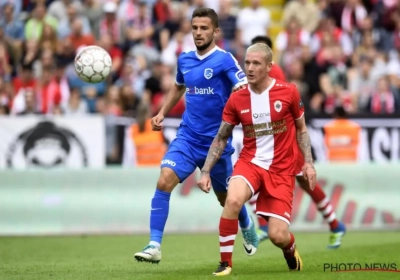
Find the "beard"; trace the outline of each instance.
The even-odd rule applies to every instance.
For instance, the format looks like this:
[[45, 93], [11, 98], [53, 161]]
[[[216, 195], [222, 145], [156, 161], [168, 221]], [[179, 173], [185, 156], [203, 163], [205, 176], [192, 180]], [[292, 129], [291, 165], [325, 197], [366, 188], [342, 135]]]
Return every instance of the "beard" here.
[[199, 51], [203, 51], [205, 50], [212, 44], [213, 40], [212, 38], [210, 41], [200, 46], [197, 46], [196, 44], [196, 49]]

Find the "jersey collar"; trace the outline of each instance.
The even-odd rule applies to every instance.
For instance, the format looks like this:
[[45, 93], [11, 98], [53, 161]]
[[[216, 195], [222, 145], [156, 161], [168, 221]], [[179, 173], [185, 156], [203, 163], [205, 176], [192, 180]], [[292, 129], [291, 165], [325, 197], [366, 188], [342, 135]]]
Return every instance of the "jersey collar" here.
[[219, 49], [218, 46], [216, 46], [213, 48], [208, 52], [202, 55], [199, 55], [196, 50], [195, 53], [196, 57], [200, 60], [202, 60], [206, 58], [212, 54], [218, 49]]
[[[262, 92], [261, 94], [265, 94], [263, 93], [269, 92], [271, 88], [275, 85], [276, 79], [272, 79], [271, 83], [270, 84], [267, 89]], [[260, 94], [258, 94], [251, 90], [250, 86], [248, 86], [248, 90], [249, 90], [251, 94], [260, 95]]]

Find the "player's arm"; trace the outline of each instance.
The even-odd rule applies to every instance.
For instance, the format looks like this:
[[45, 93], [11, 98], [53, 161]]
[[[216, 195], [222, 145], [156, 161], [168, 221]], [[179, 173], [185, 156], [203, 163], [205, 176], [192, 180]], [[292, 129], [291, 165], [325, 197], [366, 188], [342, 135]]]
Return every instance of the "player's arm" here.
[[295, 120], [296, 130], [296, 136], [298, 145], [304, 157], [305, 163], [311, 164], [310, 165], [310, 167], [314, 165], [312, 157], [311, 148], [311, 144], [310, 139], [305, 121], [304, 113], [300, 118]]
[[204, 165], [201, 171], [203, 173], [209, 173], [214, 166], [215, 164], [220, 158], [227, 144], [228, 140], [232, 135], [232, 132], [235, 126], [224, 121], [222, 121], [218, 132], [216, 137], [214, 139], [208, 152], [208, 154]]
[[247, 83], [247, 78], [245, 74], [241, 68], [238, 62], [233, 56], [231, 53], [227, 53], [225, 59], [224, 63], [225, 67], [225, 72], [229, 80], [231, 81], [232, 85], [233, 92], [237, 91], [246, 87]]
[[303, 168], [303, 175], [308, 181], [310, 190], [313, 190], [315, 186], [316, 182], [316, 174], [313, 161], [311, 149], [311, 143], [305, 120], [304, 113], [304, 106], [300, 98], [300, 95], [296, 87], [293, 84], [292, 90], [292, 94], [291, 111], [293, 116], [295, 120], [296, 132], [296, 137], [299, 148], [303, 155], [305, 162]]
[[226, 146], [229, 139], [232, 135], [232, 132], [235, 126], [239, 124], [240, 122], [235, 106], [235, 99], [236, 97], [233, 93], [228, 100], [225, 106], [222, 117], [222, 121], [218, 132], [212, 143], [210, 148], [204, 165], [202, 169], [202, 174], [209, 173], [215, 164], [219, 159], [224, 151]]

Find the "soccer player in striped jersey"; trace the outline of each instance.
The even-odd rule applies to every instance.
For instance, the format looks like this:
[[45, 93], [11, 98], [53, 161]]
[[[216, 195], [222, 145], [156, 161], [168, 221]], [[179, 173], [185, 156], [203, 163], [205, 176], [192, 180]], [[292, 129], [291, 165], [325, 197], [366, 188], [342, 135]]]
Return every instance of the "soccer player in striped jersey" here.
[[[318, 210], [329, 225], [330, 229], [330, 234], [328, 244], [328, 249], [335, 249], [340, 247], [342, 239], [346, 231], [346, 227], [342, 222], [338, 221], [335, 212], [329, 199], [319, 184], [317, 183], [314, 190], [310, 191], [308, 187], [308, 183], [301, 174], [296, 175], [296, 180], [301, 188], [310, 195], [311, 199], [316, 205]], [[258, 225], [259, 223], [258, 235], [260, 242], [268, 239], [268, 222], [262, 217], [258, 215]], [[286, 82], [286, 78], [281, 68], [276, 64], [272, 63], [271, 70], [268, 75], [272, 78]], [[261, 43], [268, 45], [271, 49], [273, 48], [271, 39], [266, 36], [258, 36], [252, 39], [252, 44]], [[257, 194], [251, 198], [249, 202], [254, 212], [256, 212], [256, 203], [258, 195]], [[304, 162], [303, 154], [299, 153], [298, 163], [299, 172]]]
[[253, 44], [247, 50], [245, 60], [245, 67], [249, 86], [232, 94], [225, 107], [220, 128], [210, 147], [206, 161], [201, 171], [201, 177], [197, 185], [207, 193], [211, 187], [210, 173], [220, 157], [233, 130], [236, 125], [242, 124], [243, 135], [243, 148], [235, 165], [228, 187], [228, 194], [222, 214], [219, 227], [220, 235], [220, 263], [213, 275], [218, 276], [230, 275], [232, 268], [232, 257], [235, 239], [238, 229], [237, 219], [240, 209], [255, 193], [259, 193], [257, 201], [257, 214], [269, 220], [269, 237], [272, 243], [283, 251], [283, 255], [290, 270], [297, 271], [302, 270], [302, 261], [296, 248], [294, 235], [289, 231], [295, 182], [295, 177], [298, 173], [297, 166], [299, 148], [304, 158], [303, 173], [308, 182], [308, 187], [313, 191], [316, 181], [316, 174], [311, 153], [311, 146], [304, 116], [304, 107], [298, 91], [294, 85], [271, 78], [268, 75], [272, 65], [272, 51], [266, 44]]

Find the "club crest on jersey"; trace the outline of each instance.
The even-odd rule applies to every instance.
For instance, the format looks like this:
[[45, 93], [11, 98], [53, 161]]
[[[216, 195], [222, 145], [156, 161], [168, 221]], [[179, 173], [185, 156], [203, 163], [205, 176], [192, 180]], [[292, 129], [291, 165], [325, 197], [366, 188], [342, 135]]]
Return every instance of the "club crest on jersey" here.
[[278, 100], [274, 102], [274, 109], [279, 113], [282, 109], [282, 102]]
[[204, 71], [204, 76], [207, 80], [208, 79], [212, 78], [213, 74], [213, 69], [209, 68], [206, 68]]

